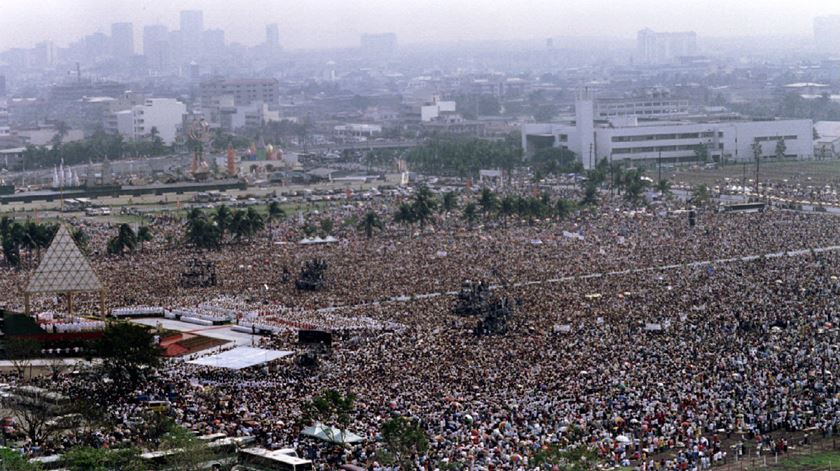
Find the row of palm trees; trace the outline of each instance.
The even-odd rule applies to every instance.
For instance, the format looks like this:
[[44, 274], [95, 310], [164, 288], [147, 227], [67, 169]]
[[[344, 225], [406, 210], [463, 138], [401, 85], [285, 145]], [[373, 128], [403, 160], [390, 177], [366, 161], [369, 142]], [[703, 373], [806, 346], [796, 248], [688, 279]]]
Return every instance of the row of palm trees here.
[[[127, 252], [135, 252], [138, 248], [142, 249], [144, 243], [152, 240], [153, 236], [149, 227], [145, 226], [139, 227], [136, 233], [128, 224], [123, 223], [119, 226], [117, 235], [111, 238], [108, 243], [107, 248], [108, 253], [112, 255], [122, 255]], [[77, 244], [80, 242], [77, 239]]]
[[8, 264], [18, 268], [22, 266], [21, 250], [27, 251], [27, 265], [32, 266], [33, 258], [40, 259], [40, 251], [48, 247], [58, 228], [57, 224], [49, 224], [27, 221], [22, 223], [15, 221], [7, 216], [0, 218], [0, 238], [2, 238], [2, 249], [4, 257]]
[[236, 210], [223, 205], [219, 206], [216, 210], [209, 214], [197, 208], [193, 208], [187, 213], [185, 229], [185, 238], [187, 242], [197, 248], [206, 249], [219, 249], [228, 236], [228, 240], [238, 241], [249, 239], [266, 228], [266, 224], [286, 217], [285, 212], [276, 201], [268, 205], [267, 216], [264, 216], [251, 206], [245, 210]]

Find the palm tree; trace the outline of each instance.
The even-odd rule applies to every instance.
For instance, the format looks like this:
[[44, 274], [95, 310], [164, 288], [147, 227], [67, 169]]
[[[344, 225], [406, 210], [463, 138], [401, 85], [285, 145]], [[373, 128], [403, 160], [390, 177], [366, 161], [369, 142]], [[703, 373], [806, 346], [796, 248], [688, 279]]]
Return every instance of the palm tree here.
[[222, 204], [216, 210], [214, 216], [214, 221], [220, 232], [222, 238], [229, 227], [233, 216], [231, 210], [226, 205]]
[[397, 212], [394, 216], [394, 222], [401, 225], [408, 226], [414, 223], [415, 219], [414, 213], [412, 205], [406, 203], [402, 203], [398, 208]]
[[128, 224], [123, 223], [119, 227], [118, 234], [109, 241], [108, 246], [108, 250], [109, 254], [122, 255], [126, 250], [130, 251], [134, 251], [137, 245], [137, 236]]
[[423, 185], [417, 189], [412, 206], [413, 219], [420, 223], [421, 229], [425, 227], [425, 225], [432, 217], [432, 215], [437, 206], [437, 201], [430, 189], [427, 186]]
[[263, 216], [257, 211], [253, 207], [249, 207], [246, 212], [246, 219], [248, 228], [249, 236], [251, 236], [261, 231], [265, 228], [265, 222]]
[[463, 209], [462, 213], [462, 217], [468, 224], [471, 229], [473, 227], [478, 218], [477, 207], [475, 203], [469, 202]]
[[268, 207], [268, 221], [272, 222], [276, 220], [281, 219], [286, 217], [286, 213], [277, 201], [272, 201]]
[[375, 230], [380, 230], [380, 231], [384, 229], [384, 225], [377, 214], [373, 210], [368, 210], [362, 219], [357, 226], [360, 231], [363, 231], [368, 239], [371, 239]]
[[228, 228], [229, 228], [230, 232], [237, 241], [246, 236], [248, 232], [247, 222], [243, 211], [233, 211]]
[[657, 191], [661, 193], [662, 196], [666, 196], [671, 194], [671, 182], [666, 179], [661, 179], [663, 180], [658, 181], [656, 187]]
[[516, 212], [516, 200], [513, 196], [507, 195], [500, 201], [499, 208], [499, 212], [503, 219], [505, 225], [507, 226], [508, 218]]
[[495, 212], [498, 207], [499, 203], [498, 196], [488, 188], [483, 188], [479, 200], [479, 204], [481, 207], [483, 212], [486, 216]]
[[150, 228], [147, 226], [142, 226], [138, 229], [137, 236], [137, 240], [140, 244], [140, 249], [142, 252], [144, 243], [154, 240]]
[[449, 191], [451, 192], [447, 192], [443, 195], [442, 204], [442, 211], [447, 213], [457, 209], [458, 205], [457, 194], [453, 191]]
[[574, 207], [574, 202], [566, 199], [561, 198], [556, 201], [555, 207], [555, 213], [560, 221], [566, 219], [569, 215]]

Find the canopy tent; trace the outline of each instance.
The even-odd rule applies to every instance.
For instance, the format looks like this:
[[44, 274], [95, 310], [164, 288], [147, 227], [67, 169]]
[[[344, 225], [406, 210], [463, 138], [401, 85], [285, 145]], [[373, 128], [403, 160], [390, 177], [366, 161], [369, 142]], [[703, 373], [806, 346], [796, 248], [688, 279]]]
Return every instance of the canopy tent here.
[[200, 358], [187, 362], [191, 364], [236, 370], [247, 368], [276, 360], [293, 354], [295, 352], [287, 351], [272, 350], [247, 347], [238, 347], [221, 353]]
[[315, 425], [305, 428], [301, 433], [302, 435], [318, 439], [326, 442], [338, 444], [350, 444], [363, 442], [365, 438], [348, 431], [343, 431], [335, 427], [324, 425], [325, 424], [316, 423]]
[[72, 294], [82, 292], [99, 292], [101, 297], [100, 301], [103, 317], [105, 313], [104, 287], [91, 267], [88, 261], [79, 249], [72, 237], [64, 225], [60, 225], [40, 263], [30, 280], [24, 292], [25, 297], [26, 313], [30, 314], [29, 297], [34, 294], [66, 294], [68, 301], [68, 311], [72, 312]]

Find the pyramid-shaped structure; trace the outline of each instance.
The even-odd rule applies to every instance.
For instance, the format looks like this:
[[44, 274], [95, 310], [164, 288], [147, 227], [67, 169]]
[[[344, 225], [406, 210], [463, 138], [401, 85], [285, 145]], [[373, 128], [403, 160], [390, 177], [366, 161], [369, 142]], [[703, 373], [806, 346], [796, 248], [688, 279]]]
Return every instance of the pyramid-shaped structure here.
[[25, 293], [54, 293], [88, 291], [97, 291], [102, 289], [102, 285], [86, 258], [81, 252], [65, 227], [61, 224], [58, 230], [34, 274], [30, 280]]

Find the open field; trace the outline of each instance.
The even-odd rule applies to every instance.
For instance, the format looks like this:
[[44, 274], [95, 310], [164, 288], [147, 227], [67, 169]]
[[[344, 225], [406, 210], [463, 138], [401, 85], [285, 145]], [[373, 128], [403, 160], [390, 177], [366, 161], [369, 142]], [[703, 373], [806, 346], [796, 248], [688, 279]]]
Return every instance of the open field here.
[[[759, 167], [759, 182], [786, 182], [790, 184], [797, 183], [801, 185], [823, 186], [827, 184], [835, 186], [840, 184], [840, 160], [809, 161], [761, 161]], [[663, 168], [662, 175], [678, 185], [692, 185], [705, 184], [710, 186], [722, 184], [729, 178], [728, 184], [740, 184], [745, 177], [748, 185], [752, 182], [756, 174], [755, 162], [747, 162], [746, 166], [742, 164], [732, 164], [709, 169], [705, 168]], [[655, 174], [657, 169], [649, 169], [649, 174]]]

